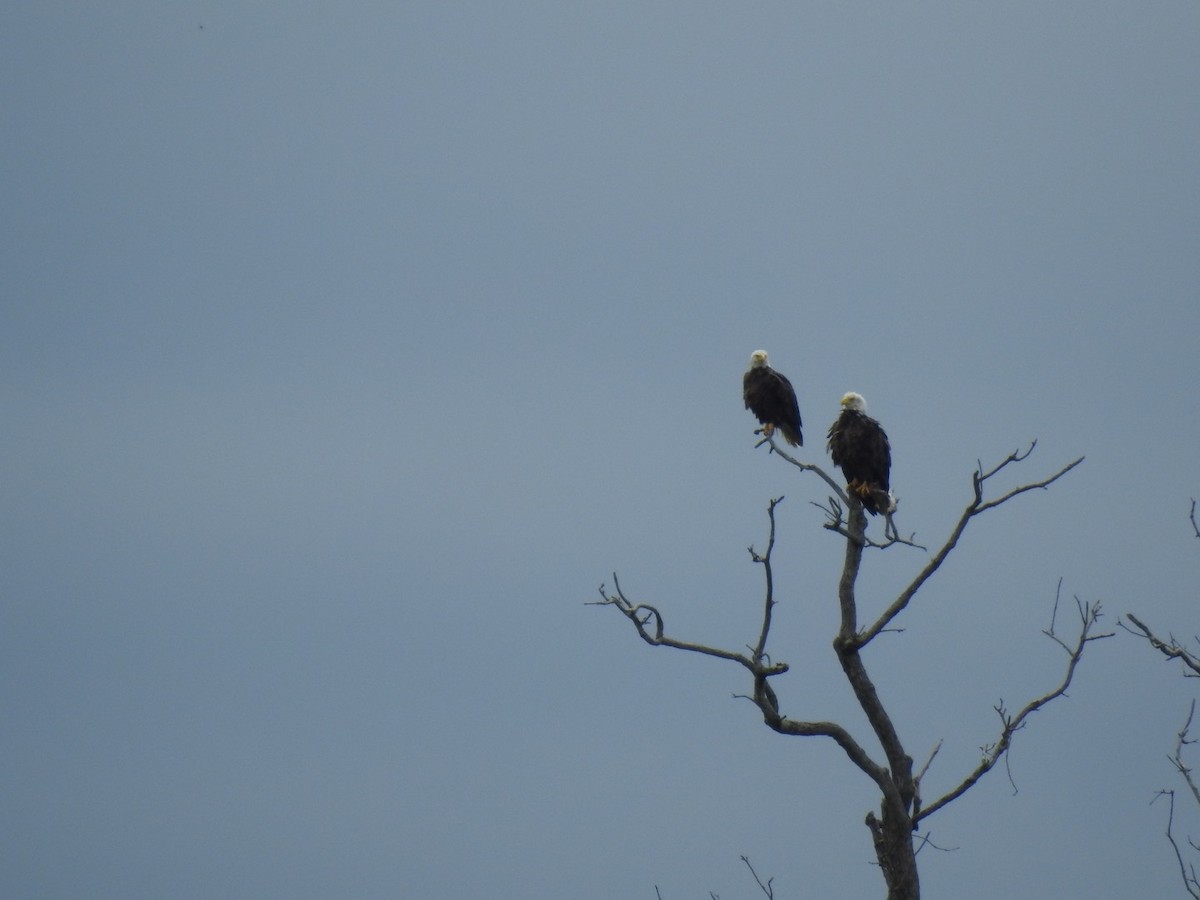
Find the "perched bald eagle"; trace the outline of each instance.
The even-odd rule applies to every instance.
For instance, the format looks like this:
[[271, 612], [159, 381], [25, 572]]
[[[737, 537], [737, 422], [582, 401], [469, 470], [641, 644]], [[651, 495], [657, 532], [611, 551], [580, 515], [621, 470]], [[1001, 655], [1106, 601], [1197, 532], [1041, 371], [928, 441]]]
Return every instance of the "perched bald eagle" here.
[[847, 489], [861, 499], [864, 508], [873, 515], [893, 512], [896, 506], [890, 495], [889, 477], [891, 461], [889, 440], [879, 422], [866, 415], [866, 401], [859, 393], [849, 392], [841, 400], [842, 411], [829, 430], [828, 448], [834, 463], [841, 468], [847, 481]]
[[762, 433], [769, 438], [777, 427], [791, 446], [803, 446], [802, 424], [795, 391], [787, 378], [769, 366], [766, 350], [756, 350], [750, 356], [750, 367], [743, 376], [743, 395], [746, 408], [752, 411], [762, 425]]

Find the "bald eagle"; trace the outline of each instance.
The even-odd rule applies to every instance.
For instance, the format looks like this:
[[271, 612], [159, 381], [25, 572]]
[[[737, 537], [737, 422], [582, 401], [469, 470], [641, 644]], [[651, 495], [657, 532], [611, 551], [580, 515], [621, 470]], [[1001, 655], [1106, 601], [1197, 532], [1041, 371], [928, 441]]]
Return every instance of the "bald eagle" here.
[[859, 497], [865, 509], [873, 515], [895, 511], [895, 504], [890, 495], [889, 477], [891, 461], [889, 440], [879, 422], [866, 415], [866, 401], [859, 393], [849, 392], [841, 400], [842, 411], [829, 430], [828, 448], [834, 464], [840, 466], [847, 481], [847, 489]]
[[769, 366], [766, 350], [756, 350], [750, 356], [750, 367], [743, 376], [743, 395], [746, 408], [752, 411], [763, 426], [762, 431], [765, 437], [771, 437], [777, 427], [780, 431], [791, 446], [803, 446], [802, 425], [796, 394], [790, 382], [786, 377]]

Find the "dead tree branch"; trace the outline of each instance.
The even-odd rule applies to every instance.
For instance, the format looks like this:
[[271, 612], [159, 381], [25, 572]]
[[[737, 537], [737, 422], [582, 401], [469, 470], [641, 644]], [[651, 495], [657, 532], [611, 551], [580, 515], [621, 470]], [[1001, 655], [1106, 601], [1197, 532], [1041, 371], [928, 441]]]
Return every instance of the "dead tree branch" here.
[[741, 855], [740, 859], [746, 864], [759, 887], [769, 900], [773, 900], [774, 896], [773, 891], [773, 877], [769, 878], [765, 884], [760, 878], [746, 855]]
[[823, 527], [848, 539], [860, 540], [867, 547], [882, 549], [898, 544], [926, 550], [925, 546], [915, 542], [915, 533], [905, 538], [900, 535], [894, 520], [895, 510], [884, 515], [884, 538], [881, 542], [868, 538], [865, 533], [852, 538], [848, 519], [844, 512], [849, 505], [849, 499], [842, 485], [818, 465], [800, 461], [776, 444], [773, 437], [764, 437], [755, 447], [769, 443], [770, 451], [801, 470], [817, 474], [834, 492], [825, 504], [813, 503], [825, 512], [827, 520]]
[[760, 554], [750, 547], [752, 561], [763, 566], [766, 585], [761, 623], [757, 640], [749, 655], [674, 638], [667, 634], [662, 613], [652, 604], [632, 602], [622, 590], [617, 575], [613, 575], [614, 588], [610, 593], [603, 584], [600, 588], [601, 600], [590, 605], [613, 605], [631, 621], [640, 637], [651, 646], [664, 646], [736, 662], [748, 670], [754, 679], [755, 691], [753, 700], [760, 708], [769, 724], [780, 720], [777, 698], [767, 679], [789, 671], [787, 663], [771, 663], [766, 651], [775, 601], [771, 557], [775, 543], [775, 509], [784, 497], [771, 499], [768, 508], [770, 526], [766, 551]]
[[1160, 652], [1167, 659], [1179, 659], [1188, 671], [1183, 671], [1184, 677], [1200, 677], [1200, 658], [1177, 641], [1170, 633], [1166, 641], [1162, 640], [1147, 626], [1133, 614], [1127, 613], [1125, 619], [1132, 623], [1135, 628], [1130, 628], [1124, 621], [1118, 622], [1121, 626], [1134, 635], [1145, 639], [1152, 647]]
[[1177, 739], [1174, 752], [1170, 759], [1173, 765], [1184, 779], [1196, 803], [1200, 806], [1200, 792], [1195, 781], [1192, 776], [1192, 769], [1183, 762], [1183, 749], [1186, 745], [1195, 743], [1197, 739], [1188, 737], [1195, 710], [1196, 703], [1193, 698], [1187, 718], [1182, 728], [1177, 734]]
[[1075, 598], [1080, 621], [1079, 632], [1073, 644], [1069, 645], [1059, 637], [1054, 629], [1058, 600], [1056, 593], [1055, 610], [1050, 628], [1042, 631], [1069, 654], [1065, 674], [1058, 686], [1049, 692], [1029, 702], [1015, 715], [1010, 714], [1002, 700], [994, 708], [1001, 721], [1001, 729], [996, 741], [983, 747], [983, 756], [978, 766], [952, 790], [913, 816], [914, 825], [950, 803], [971, 788], [1003, 758], [1010, 748], [1014, 734], [1025, 726], [1030, 715], [1067, 692], [1088, 643], [1113, 636], [1113, 632], [1095, 633], [1101, 614], [1100, 604], [1086, 604]]
[[957, 544], [971, 519], [1006, 502], [1016, 496], [1030, 490], [1046, 488], [1082, 462], [1084, 457], [1078, 458], [1047, 478], [1013, 488], [995, 499], [984, 500], [984, 485], [1007, 466], [1024, 461], [1033, 451], [1037, 443], [1035, 439], [1025, 452], [1015, 451], [986, 473], [980, 463], [972, 477], [973, 499], [968, 503], [947, 540], [923, 569], [874, 623], [857, 637], [858, 647], [864, 646], [887, 627], [896, 616], [905, 609], [919, 590], [938, 569]]
[[1152, 803], [1165, 795], [1168, 799], [1168, 816], [1165, 834], [1174, 852], [1179, 867], [1181, 880], [1189, 896], [1200, 900], [1200, 884], [1194, 864], [1185, 861], [1180, 847], [1173, 833], [1174, 804], [1175, 794], [1173, 790], [1164, 789], [1159, 791]]
[[[1171, 845], [1180, 869], [1181, 880], [1190, 896], [1200, 899], [1200, 885], [1194, 864], [1184, 860], [1181, 849], [1173, 833], [1173, 823], [1175, 790], [1163, 789], [1157, 796], [1167, 795], [1169, 799], [1169, 808], [1166, 835]], [[1185, 763], [1183, 757], [1184, 747], [1197, 741], [1188, 736], [1194, 715], [1196, 703], [1193, 699], [1184, 724], [1178, 733], [1173, 754], [1169, 758], [1171, 763], [1180, 774], [1196, 802], [1200, 805], [1200, 792], [1193, 777], [1191, 767]], [[1189, 837], [1188, 842], [1193, 849], [1200, 849]]]
[[[1170, 633], [1165, 641], [1134, 614], [1128, 613], [1119, 624], [1128, 632], [1143, 639], [1167, 661], [1179, 659], [1184, 677], [1200, 677], [1200, 656], [1183, 645]], [[1200, 884], [1194, 863], [1186, 862], [1173, 832], [1175, 790], [1163, 789], [1156, 794], [1155, 801], [1161, 796], [1168, 796], [1168, 814], [1166, 834], [1179, 867], [1181, 880], [1189, 896], [1200, 899]], [[1177, 734], [1174, 750], [1169, 760], [1184, 781], [1193, 799], [1200, 807], [1200, 790], [1193, 776], [1191, 767], [1183, 760], [1184, 748], [1198, 740], [1189, 736], [1197, 702], [1193, 698], [1184, 724]], [[1197, 520], [1197, 500], [1193, 497], [1188, 516], [1194, 535], [1200, 539], [1200, 524]], [[1200, 846], [1188, 837], [1188, 844], [1194, 850], [1200, 851]]]
[[[743, 654], [676, 639], [666, 635], [664, 619], [658, 609], [651, 604], [641, 603], [634, 604], [624, 595], [615, 572], [613, 577], [615, 594], [608, 594], [605, 584], [600, 586], [602, 601], [594, 601], [587, 605], [612, 605], [624, 614], [634, 625], [640, 637], [652, 646], [664, 646], [729, 660], [739, 663], [753, 671], [754, 665], [750, 658]], [[771, 667], [771, 674], [778, 674], [787, 671], [788, 665], [781, 663]]]
[[612, 591], [600, 585], [601, 600], [588, 604], [614, 606], [632, 622], [639, 636], [651, 646], [664, 646], [735, 662], [749, 671], [753, 677], [754, 693], [750, 699], [759, 707], [766, 725], [781, 734], [810, 737], [821, 736], [831, 738], [855, 765], [883, 789], [890, 787], [887, 770], [874, 761], [863, 747], [844, 727], [832, 722], [794, 720], [780, 714], [777, 696], [767, 680], [790, 670], [786, 662], [771, 662], [766, 652], [774, 605], [774, 585], [770, 562], [774, 547], [775, 509], [781, 498], [772, 499], [768, 508], [770, 529], [766, 552], [759, 554], [751, 548], [751, 559], [764, 567], [766, 586], [762, 619], [758, 638], [749, 655], [674, 638], [667, 634], [663, 615], [654, 605], [632, 602], [624, 592], [615, 573], [613, 577], [614, 586]]
[[800, 461], [779, 447], [775, 442], [773, 437], [765, 437], [755, 445], [756, 448], [766, 443], [770, 448], [769, 452], [774, 453], [803, 471], [813, 472], [822, 478], [842, 503], [847, 503], [847, 496], [841, 484], [817, 465]]

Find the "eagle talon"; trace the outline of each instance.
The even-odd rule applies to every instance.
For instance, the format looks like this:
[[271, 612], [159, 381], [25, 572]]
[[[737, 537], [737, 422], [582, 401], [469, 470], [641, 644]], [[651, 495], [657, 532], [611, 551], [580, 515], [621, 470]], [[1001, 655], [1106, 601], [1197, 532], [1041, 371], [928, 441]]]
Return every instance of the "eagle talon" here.
[[865, 498], [871, 495], [872, 490], [869, 484], [859, 479], [855, 479], [847, 482], [846, 486], [846, 490], [848, 494], [856, 495], [860, 498]]

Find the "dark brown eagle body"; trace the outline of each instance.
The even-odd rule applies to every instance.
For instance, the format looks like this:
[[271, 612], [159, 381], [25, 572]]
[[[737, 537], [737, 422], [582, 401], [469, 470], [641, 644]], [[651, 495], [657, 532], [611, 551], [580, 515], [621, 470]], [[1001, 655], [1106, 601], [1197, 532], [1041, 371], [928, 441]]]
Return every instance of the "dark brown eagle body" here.
[[750, 367], [745, 373], [743, 379], [743, 396], [746, 408], [752, 411], [762, 425], [763, 435], [769, 438], [777, 427], [791, 446], [803, 446], [802, 423], [795, 391], [789, 380], [768, 365], [766, 351], [758, 350], [751, 355]]
[[828, 448], [834, 464], [840, 467], [846, 479], [848, 490], [860, 498], [865, 509], [872, 515], [894, 511], [894, 502], [890, 495], [890, 470], [891, 460], [889, 440], [880, 423], [866, 414], [866, 404], [860, 394], [848, 393], [842, 400], [842, 411], [829, 430]]

